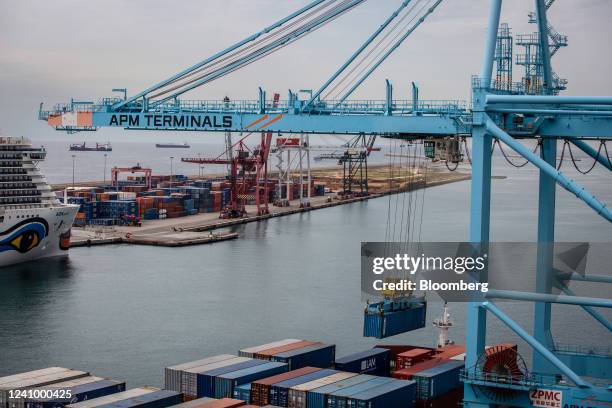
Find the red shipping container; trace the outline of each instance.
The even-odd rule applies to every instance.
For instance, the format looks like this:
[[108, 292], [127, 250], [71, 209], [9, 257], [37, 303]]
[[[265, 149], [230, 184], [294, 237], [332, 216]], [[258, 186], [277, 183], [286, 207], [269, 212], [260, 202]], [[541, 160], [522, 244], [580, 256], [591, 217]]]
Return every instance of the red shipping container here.
[[447, 359], [439, 358], [436, 357], [431, 359], [421, 362], [409, 367], [394, 371], [391, 376], [397, 379], [408, 380], [412, 379], [413, 375], [424, 370], [430, 369], [449, 361], [451, 361]]
[[217, 401], [215, 401], [209, 402], [202, 405], [199, 407], [206, 408], [229, 408], [242, 407], [246, 404], [245, 403], [244, 401], [227, 398], [224, 398]]
[[411, 350], [403, 352], [398, 354], [396, 360], [396, 368], [397, 370], [409, 367], [414, 365], [418, 363], [429, 359], [435, 354], [434, 350], [423, 348], [416, 348]]
[[262, 406], [269, 404], [269, 394], [271, 386], [277, 383], [309, 374], [321, 370], [320, 368], [310, 367], [305, 367], [300, 369], [280, 374], [270, 377], [252, 382], [251, 387], [251, 403]]
[[437, 352], [436, 357], [447, 358], [455, 357], [455, 356], [466, 353], [465, 352], [465, 346], [461, 345], [456, 345], [450, 344], [443, 347], [437, 349]]

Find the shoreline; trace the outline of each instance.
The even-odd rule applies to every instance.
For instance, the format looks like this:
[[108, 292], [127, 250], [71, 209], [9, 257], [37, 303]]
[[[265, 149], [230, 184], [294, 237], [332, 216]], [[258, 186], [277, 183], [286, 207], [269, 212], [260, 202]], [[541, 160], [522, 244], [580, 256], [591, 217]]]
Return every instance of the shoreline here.
[[[338, 199], [334, 193], [323, 196], [310, 197], [310, 207], [299, 208], [300, 199], [292, 200], [289, 207], [277, 207], [270, 205], [270, 213], [264, 216], [248, 215], [242, 218], [225, 220], [219, 219], [218, 213], [201, 213], [191, 216], [159, 220], [148, 220], [140, 227], [115, 226], [110, 231], [95, 227], [81, 228], [73, 228], [73, 234], [71, 240], [71, 247], [76, 247], [117, 244], [135, 244], [146, 241], [155, 240], [162, 246], [171, 237], [176, 240], [178, 235], [208, 232], [247, 223], [263, 221], [272, 218], [296, 214], [368, 200], [419, 189], [428, 188], [471, 179], [471, 174], [465, 173], [432, 172], [424, 179], [419, 180], [408, 188], [399, 188], [371, 193], [368, 196]], [[201, 244], [212, 243], [222, 240], [212, 240], [200, 239]], [[253, 214], [255, 206], [247, 206], [247, 213]]]

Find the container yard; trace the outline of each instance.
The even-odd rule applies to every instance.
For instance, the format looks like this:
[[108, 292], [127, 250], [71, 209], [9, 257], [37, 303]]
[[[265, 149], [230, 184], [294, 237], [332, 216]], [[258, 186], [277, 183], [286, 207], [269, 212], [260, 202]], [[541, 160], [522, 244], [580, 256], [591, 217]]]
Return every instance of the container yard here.
[[611, 32], [612, 3], [595, 0], [562, 3], [554, 0], [479, 1], [417, 0], [181, 1], [130, 2], [114, 0], [101, 4], [58, 0], [1, 4], [3, 51], [0, 55], [0, 125], [15, 134], [0, 138], [0, 408], [198, 408], [229, 407], [340, 408], [600, 408], [612, 406], [612, 301], [607, 285], [612, 284], [610, 150], [612, 135], [612, 58], [605, 51]]

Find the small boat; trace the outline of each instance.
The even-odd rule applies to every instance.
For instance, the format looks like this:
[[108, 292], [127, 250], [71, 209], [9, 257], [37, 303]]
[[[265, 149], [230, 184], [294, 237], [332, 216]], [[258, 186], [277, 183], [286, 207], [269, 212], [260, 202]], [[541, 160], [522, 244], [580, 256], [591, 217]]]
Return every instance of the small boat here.
[[158, 148], [190, 148], [190, 145], [186, 142], [182, 143], [157, 143], [156, 146]]
[[112, 151], [112, 147], [110, 143], [101, 144], [97, 143], [95, 147], [87, 147], [85, 142], [81, 144], [71, 144], [69, 148], [70, 151], [101, 151], [105, 152]]

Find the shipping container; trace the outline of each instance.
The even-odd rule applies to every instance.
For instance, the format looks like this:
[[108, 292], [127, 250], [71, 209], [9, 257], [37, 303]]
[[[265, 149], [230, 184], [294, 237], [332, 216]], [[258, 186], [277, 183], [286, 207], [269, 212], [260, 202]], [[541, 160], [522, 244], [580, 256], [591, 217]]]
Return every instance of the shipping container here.
[[345, 372], [338, 372], [326, 377], [300, 384], [290, 388], [288, 395], [288, 407], [293, 408], [307, 408], [307, 395], [309, 391], [353, 377], [359, 374], [354, 373]]
[[235, 357], [233, 358], [190, 368], [181, 371], [181, 391], [185, 396], [195, 398], [198, 396], [198, 374], [206, 371], [228, 366], [239, 363], [248, 361], [252, 361], [252, 359], [241, 357]]
[[79, 378], [89, 376], [88, 372], [81, 371], [58, 367], [50, 367], [50, 368], [23, 373], [0, 378], [0, 408], [14, 408], [8, 399], [10, 390], [18, 390], [43, 386]]
[[304, 340], [298, 339], [285, 339], [257, 346], [248, 347], [239, 351], [239, 355], [254, 358], [255, 354], [262, 351], [271, 349], [279, 347], [302, 342]]
[[464, 354], [466, 349], [464, 345], [449, 344], [443, 347], [438, 348], [436, 351], [436, 356], [449, 359], [456, 356]]
[[388, 376], [390, 372], [390, 357], [391, 353], [388, 349], [376, 348], [373, 349], [349, 355], [336, 360], [335, 363], [335, 368], [338, 370], [356, 373], [377, 375], [384, 376]]
[[341, 381], [318, 388], [309, 391], [307, 395], [307, 408], [325, 408], [327, 403], [327, 396], [332, 393], [363, 383], [367, 382], [378, 377], [365, 374], [360, 374]]
[[271, 358], [272, 361], [285, 363], [288, 364], [290, 370], [302, 368], [307, 366], [324, 368], [328, 368], [334, 365], [336, 345], [318, 344], [313, 345], [273, 355]]
[[314, 367], [304, 367], [304, 368], [277, 375], [256, 381], [252, 382], [251, 387], [251, 400], [253, 404], [261, 405], [265, 405], [269, 403], [270, 388], [274, 384], [316, 372], [322, 370]]
[[263, 350], [256, 353], [254, 353], [254, 358], [266, 360], [270, 360], [272, 356], [290, 351], [299, 349], [317, 344], [317, 342], [307, 341], [300, 341], [298, 342], [289, 344], [268, 349]]
[[435, 354], [435, 350], [424, 348], [416, 348], [411, 350], [401, 353], [397, 355], [395, 367], [399, 370], [400, 369], [406, 368], [431, 358]]
[[443, 364], [437, 366], [414, 374], [413, 377], [417, 384], [417, 400], [427, 400], [436, 398], [453, 390], [462, 386], [460, 379], [460, 372], [464, 367], [464, 363], [459, 361], [448, 361]]
[[[35, 396], [37, 390], [41, 392], [41, 397], [26, 399], [24, 405], [20, 406], [18, 404], [17, 408], [21, 408], [24, 406], [27, 408], [62, 408], [69, 404], [91, 399], [97, 398], [116, 393], [125, 391], [127, 384], [123, 381], [118, 381], [90, 376], [75, 380], [68, 381], [38, 388], [31, 389]], [[50, 390], [53, 390], [53, 396], [44, 397], [44, 393]]]
[[195, 361], [180, 364], [165, 368], [165, 377], [164, 388], [167, 389], [179, 392], [183, 392], [182, 385], [182, 372], [186, 370], [205, 365], [227, 360], [232, 358], [236, 358], [237, 356], [226, 354], [215, 356]]
[[[98, 381], [104, 380], [104, 378], [93, 376], [87, 376], [60, 382], [39, 387], [27, 388], [37, 394], [36, 399], [30, 399], [25, 396], [22, 398], [10, 398], [10, 406], [16, 408], [21, 408], [25, 407], [27, 401], [33, 401], [46, 398], [41, 392], [41, 391], [45, 392], [57, 390], [59, 391], [63, 388], [71, 387]], [[59, 393], [57, 393], [57, 398], [59, 398]], [[48, 396], [53, 398], [53, 395]]]
[[[248, 361], [240, 362], [242, 363], [233, 364], [197, 373], [197, 392], [195, 397], [215, 397], [215, 392], [216, 378], [221, 375], [265, 364], [267, 363], [261, 360], [249, 359]], [[231, 393], [230, 395], [227, 397], [231, 397]]]
[[327, 395], [327, 408], [345, 408], [349, 397], [380, 386], [389, 382], [398, 381], [394, 379], [385, 377], [376, 377], [366, 382], [362, 383], [346, 388], [339, 390]]
[[182, 394], [175, 391], [158, 389], [157, 391], [113, 402], [108, 404], [104, 404], [104, 408], [164, 408], [182, 403], [183, 399]]
[[364, 314], [364, 337], [384, 338], [425, 327], [426, 325], [426, 302], [404, 309], [380, 312], [375, 310], [375, 305], [369, 305], [373, 308], [368, 307]]
[[97, 398], [80, 402], [74, 404], [70, 404], [65, 407], [69, 408], [91, 408], [103, 406], [117, 402], [123, 400], [133, 398], [159, 391], [159, 388], [149, 387], [144, 387], [129, 389], [125, 391]]
[[416, 391], [416, 383], [412, 381], [393, 380], [393, 381], [363, 392], [357, 394], [351, 395], [347, 402], [346, 408], [411, 408], [414, 406]]
[[460, 387], [452, 391], [436, 398], [428, 400], [420, 400], [416, 401], [415, 406], [417, 408], [459, 408], [463, 407], [463, 402], [462, 404], [464, 394], [463, 391], [463, 387]]
[[234, 387], [247, 383], [288, 371], [288, 367], [286, 363], [268, 362], [263, 364], [256, 366], [222, 374], [215, 378], [215, 398], [233, 397], [233, 393]]
[[435, 357], [434, 358], [418, 363], [410, 367], [394, 371], [392, 374], [393, 377], [397, 379], [407, 380], [411, 380], [414, 374], [428, 369], [436, 367], [445, 363], [452, 360]]
[[251, 383], [247, 383], [234, 387], [234, 393], [233, 398], [235, 399], [244, 401], [246, 404], [250, 404], [251, 400]]
[[270, 389], [269, 400], [270, 404], [283, 407], [287, 407], [288, 403], [288, 392], [291, 387], [328, 376], [337, 372], [337, 371], [329, 369], [322, 369], [322, 370], [278, 383], [272, 385]]
[[203, 408], [208, 407], [210, 403], [218, 401], [217, 399], [207, 397], [203, 397], [203, 398], [196, 399], [181, 403], [181, 404], [175, 405], [171, 408]]

